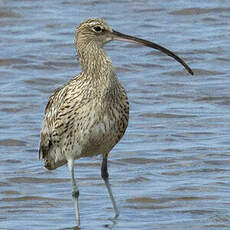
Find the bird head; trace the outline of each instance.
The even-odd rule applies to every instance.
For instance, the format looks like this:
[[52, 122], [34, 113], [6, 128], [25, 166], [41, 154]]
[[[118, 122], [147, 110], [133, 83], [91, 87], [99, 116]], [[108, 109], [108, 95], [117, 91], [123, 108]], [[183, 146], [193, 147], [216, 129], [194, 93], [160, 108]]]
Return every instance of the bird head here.
[[112, 32], [113, 32], [112, 28], [102, 19], [89, 19], [81, 23], [77, 29], [76, 34], [76, 43], [84, 42], [85, 44], [94, 43], [98, 46], [101, 47], [103, 47], [105, 43], [109, 42], [109, 41], [113, 40]]

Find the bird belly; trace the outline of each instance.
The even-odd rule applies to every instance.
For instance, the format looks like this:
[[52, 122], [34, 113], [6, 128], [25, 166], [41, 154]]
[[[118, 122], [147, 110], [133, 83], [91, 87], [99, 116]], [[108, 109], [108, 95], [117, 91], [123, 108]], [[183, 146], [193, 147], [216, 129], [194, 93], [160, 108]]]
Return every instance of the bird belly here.
[[[110, 151], [114, 146], [121, 138], [126, 130], [127, 124], [123, 125], [123, 129], [119, 127], [121, 121], [120, 121], [114, 117], [109, 116], [108, 114], [104, 114], [103, 116], [97, 117], [97, 119], [93, 119], [87, 129], [84, 129], [84, 133], [81, 137], [81, 147], [82, 145], [81, 153], [81, 157], [89, 157], [100, 154], [108, 154]], [[94, 118], [95, 118], [94, 114], [92, 114]]]

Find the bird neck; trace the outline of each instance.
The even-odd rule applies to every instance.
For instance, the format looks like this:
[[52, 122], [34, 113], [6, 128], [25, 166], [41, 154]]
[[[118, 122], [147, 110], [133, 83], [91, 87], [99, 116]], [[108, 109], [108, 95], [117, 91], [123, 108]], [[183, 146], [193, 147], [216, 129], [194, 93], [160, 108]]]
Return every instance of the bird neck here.
[[78, 57], [84, 73], [88, 76], [90, 77], [97, 78], [105, 77], [114, 71], [111, 60], [110, 59], [103, 48], [104, 47], [99, 47], [95, 42], [91, 42], [86, 45], [84, 44], [78, 44]]

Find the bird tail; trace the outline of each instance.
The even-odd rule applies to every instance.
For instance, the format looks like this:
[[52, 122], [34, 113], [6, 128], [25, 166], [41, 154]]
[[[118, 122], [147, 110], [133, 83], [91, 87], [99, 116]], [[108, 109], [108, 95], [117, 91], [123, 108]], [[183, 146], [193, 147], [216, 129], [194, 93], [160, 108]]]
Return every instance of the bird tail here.
[[49, 170], [53, 170], [57, 168], [62, 166], [67, 163], [67, 160], [62, 156], [61, 151], [59, 148], [55, 147], [50, 144], [48, 146], [42, 145], [42, 143], [40, 144], [39, 155], [39, 160], [42, 160], [44, 163], [44, 167], [48, 169]]

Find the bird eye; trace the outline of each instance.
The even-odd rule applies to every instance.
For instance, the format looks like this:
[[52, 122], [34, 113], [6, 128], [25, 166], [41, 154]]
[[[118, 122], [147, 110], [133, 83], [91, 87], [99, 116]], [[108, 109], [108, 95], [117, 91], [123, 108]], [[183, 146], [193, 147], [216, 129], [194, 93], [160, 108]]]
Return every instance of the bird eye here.
[[99, 26], [95, 26], [94, 28], [93, 26], [93, 30], [96, 32], [101, 32], [102, 30], [103, 29]]

